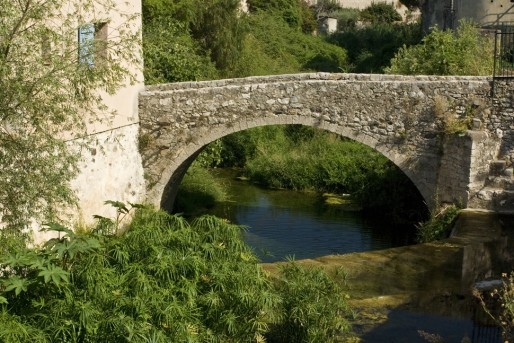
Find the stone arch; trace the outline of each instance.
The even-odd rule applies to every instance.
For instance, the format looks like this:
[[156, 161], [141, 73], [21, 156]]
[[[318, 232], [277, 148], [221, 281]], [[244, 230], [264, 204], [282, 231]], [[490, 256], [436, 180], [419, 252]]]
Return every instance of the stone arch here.
[[182, 179], [189, 167], [206, 145], [218, 139], [230, 134], [261, 126], [292, 124], [297, 124], [314, 127], [340, 135], [368, 146], [382, 154], [397, 166], [408, 177], [418, 190], [429, 208], [433, 205], [434, 191], [422, 176], [416, 173], [416, 168], [412, 168], [413, 162], [393, 146], [383, 144], [368, 135], [358, 134], [351, 128], [318, 120], [314, 117], [275, 115], [276, 116], [254, 117], [237, 121], [227, 126], [219, 126], [212, 128], [197, 129], [194, 133], [195, 140], [186, 144], [162, 173], [160, 179], [148, 193], [148, 201], [166, 210], [171, 210]]

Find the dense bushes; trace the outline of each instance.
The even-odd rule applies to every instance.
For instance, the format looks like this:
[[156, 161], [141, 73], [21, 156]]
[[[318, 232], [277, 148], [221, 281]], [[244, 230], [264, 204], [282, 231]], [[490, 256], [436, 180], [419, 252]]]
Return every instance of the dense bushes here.
[[196, 0], [144, 0], [143, 5], [143, 49], [145, 61], [145, 78], [147, 83], [156, 83], [236, 77], [293, 73], [308, 71], [319, 71], [334, 72], [346, 70], [347, 61], [345, 50], [311, 34], [317, 28], [313, 10], [300, 0], [260, 1], [249, 1], [251, 13], [247, 16], [238, 12], [239, 2], [234, 0], [209, 0], [208, 2]]
[[405, 46], [400, 49], [391, 62], [391, 66], [384, 70], [388, 73], [402, 74], [447, 75], [491, 75], [493, 70], [494, 46], [491, 38], [480, 33], [479, 29], [471, 22], [462, 21], [455, 32], [448, 30], [444, 31], [434, 28], [431, 33], [424, 37], [421, 44], [409, 47]]
[[[350, 328], [347, 316], [352, 314], [347, 305], [345, 295], [341, 290], [341, 286], [336, 280], [345, 282], [344, 273], [337, 270], [333, 280], [321, 269], [307, 269], [291, 262], [282, 266], [280, 275], [275, 280], [275, 286], [280, 296], [279, 311], [283, 316], [279, 322], [271, 326], [270, 330], [266, 334], [266, 342], [270, 343], [289, 342], [314, 342], [325, 343], [340, 342], [342, 334], [349, 332]], [[333, 315], [337, 312], [341, 315]]]
[[420, 243], [424, 243], [443, 239], [449, 237], [454, 225], [460, 211], [459, 208], [454, 205], [448, 205], [435, 209], [428, 220], [417, 225], [417, 241]]
[[372, 23], [392, 23], [396, 21], [401, 21], [402, 19], [401, 15], [395, 10], [394, 6], [384, 3], [372, 3], [371, 5], [361, 11], [360, 16], [361, 20]]
[[319, 37], [304, 34], [292, 28], [280, 18], [269, 13], [259, 12], [248, 17], [251, 29], [246, 38], [243, 52], [239, 61], [232, 69], [233, 74], [239, 76], [264, 75], [276, 74], [295, 73], [302, 71], [314, 71], [337, 72], [345, 68], [347, 62], [345, 50], [337, 46], [328, 43]]
[[[343, 318], [349, 314], [340, 288], [330, 282], [322, 272], [303, 271], [294, 265], [284, 269], [282, 280], [294, 280], [299, 288], [304, 281], [307, 285], [317, 284], [302, 301], [292, 301], [297, 298], [296, 287], [291, 289], [280, 286], [276, 292], [271, 280], [258, 264], [256, 258], [240, 238], [241, 228], [218, 218], [208, 216], [199, 218], [190, 224], [180, 217], [149, 209], [140, 209], [124, 233], [115, 236], [116, 223], [103, 218], [94, 230], [79, 234], [58, 225], [50, 227], [61, 236], [47, 242], [41, 249], [26, 249], [0, 258], [0, 341], [6, 343], [35, 342], [259, 342], [269, 331], [270, 325], [278, 325], [288, 332], [294, 332], [290, 325], [301, 325], [303, 330], [318, 332], [315, 342], [329, 342], [336, 330], [339, 335], [348, 331], [348, 327], [334, 324], [345, 322]], [[322, 309], [323, 321], [313, 321], [316, 315], [311, 309]], [[291, 323], [285, 319], [296, 317], [295, 311], [309, 315]], [[287, 335], [280, 342], [294, 342]]]
[[174, 206], [174, 213], [182, 213], [188, 216], [200, 213], [206, 209], [212, 208], [216, 202], [226, 200], [226, 195], [225, 190], [222, 184], [218, 182], [206, 168], [204, 168], [195, 162], [187, 171], [180, 185]]
[[382, 73], [384, 68], [390, 65], [391, 60], [402, 46], [409, 46], [420, 43], [422, 36], [422, 32], [420, 23], [408, 24], [398, 24], [377, 23], [361, 28], [352, 28], [343, 32], [339, 32], [332, 35], [328, 38], [330, 42], [344, 48], [348, 53], [348, 62], [350, 71], [364, 73], [370, 72], [377, 73]]
[[391, 162], [378, 152], [359, 143], [314, 128], [298, 125], [258, 127], [223, 138], [222, 165], [231, 167], [231, 163], [244, 168], [246, 175], [256, 182], [266, 187], [300, 190], [313, 190], [323, 192], [350, 193], [354, 201], [366, 210], [375, 211], [375, 214], [382, 213], [390, 221], [398, 224], [418, 222], [426, 218], [426, 208], [419, 193], [407, 177]]

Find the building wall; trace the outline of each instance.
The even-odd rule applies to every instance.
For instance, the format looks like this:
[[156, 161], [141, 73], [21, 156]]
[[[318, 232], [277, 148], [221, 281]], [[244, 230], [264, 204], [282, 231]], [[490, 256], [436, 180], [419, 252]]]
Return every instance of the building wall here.
[[[98, 215], [113, 218], [117, 215], [115, 209], [103, 203], [107, 200], [112, 200], [135, 203], [144, 202], [146, 191], [142, 163], [138, 148], [139, 117], [138, 112], [138, 94], [144, 87], [142, 55], [139, 42], [136, 46], [138, 59], [134, 62], [118, 61], [124, 66], [135, 76], [135, 82], [131, 84], [127, 78], [125, 86], [119, 89], [116, 93], [111, 95], [99, 90], [107, 110], [97, 114], [84, 113], [85, 118], [89, 118], [87, 125], [87, 137], [82, 139], [71, 139], [70, 135], [64, 134], [64, 138], [68, 140], [70, 149], [78, 151], [81, 157], [79, 168], [80, 172], [71, 185], [77, 195], [79, 208], [63, 209], [63, 220], [69, 225], [79, 224], [88, 226], [94, 223], [93, 215]], [[136, 15], [136, 19], [131, 22], [131, 30], [141, 36], [141, 0], [116, 0], [116, 9], [121, 12], [103, 13], [80, 13], [88, 20], [94, 22], [95, 18], [108, 18], [108, 26], [107, 41], [114, 41], [118, 33], [114, 30], [125, 20], [127, 15]], [[36, 227], [34, 238], [37, 244], [50, 237], [43, 233], [39, 233]]]
[[441, 29], [455, 28], [459, 20], [464, 19], [471, 19], [477, 22], [483, 27], [494, 27], [505, 23], [514, 22], [514, 1], [510, 0], [424, 0], [422, 5], [423, 21], [423, 26], [426, 32], [432, 27], [436, 26]]
[[[93, 215], [97, 214], [111, 217], [115, 216], [115, 210], [103, 204], [105, 200], [114, 200], [126, 202], [143, 202], [145, 194], [145, 187], [142, 164], [138, 149], [138, 128], [139, 124], [138, 109], [138, 94], [144, 87], [144, 81], [142, 72], [143, 64], [141, 55], [137, 64], [132, 64], [122, 61], [136, 77], [136, 81], [133, 85], [128, 84], [112, 95], [102, 94], [105, 103], [109, 109], [116, 112], [114, 117], [107, 113], [99, 115], [105, 119], [91, 123], [88, 130], [90, 135], [86, 142], [88, 149], [82, 148], [81, 153], [82, 159], [80, 167], [81, 172], [72, 185], [77, 191], [80, 208], [78, 215], [73, 219], [88, 223], [92, 222]], [[141, 0], [133, 0], [129, 1], [117, 0], [118, 9], [126, 14], [135, 14], [139, 16], [133, 23], [133, 30], [140, 31], [141, 27]], [[115, 28], [123, 18], [115, 12], [106, 14], [110, 19], [109, 26]], [[77, 147], [82, 141], [72, 142], [71, 145]], [[108, 40], [115, 38], [108, 36]]]

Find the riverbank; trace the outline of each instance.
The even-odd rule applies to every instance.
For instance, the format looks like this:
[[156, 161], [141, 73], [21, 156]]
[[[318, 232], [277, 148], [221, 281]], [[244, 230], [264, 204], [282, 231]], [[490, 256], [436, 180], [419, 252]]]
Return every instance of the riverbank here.
[[[347, 280], [350, 306], [357, 312], [357, 320], [353, 323], [356, 334], [365, 342], [388, 342], [388, 337], [397, 342], [427, 342], [422, 333], [438, 335], [446, 342], [460, 342], [464, 337], [473, 335], [473, 324], [471, 320], [475, 315], [476, 302], [471, 293], [473, 282], [498, 275], [513, 264], [509, 252], [512, 240], [511, 221], [489, 212], [463, 211], [460, 215], [451, 238], [437, 242], [407, 246], [376, 251], [324, 256], [319, 258], [300, 260], [299, 264], [310, 267], [320, 267], [330, 272], [335, 268], [342, 267], [348, 274]], [[264, 264], [264, 268], [272, 274], [275, 273], [280, 263]], [[435, 328], [427, 326], [431, 322]]]

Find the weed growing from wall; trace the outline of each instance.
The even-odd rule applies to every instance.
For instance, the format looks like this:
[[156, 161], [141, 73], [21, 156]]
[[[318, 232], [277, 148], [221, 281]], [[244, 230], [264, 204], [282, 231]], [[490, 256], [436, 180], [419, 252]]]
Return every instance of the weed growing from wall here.
[[455, 205], [448, 205], [439, 207], [432, 211], [429, 219], [428, 220], [417, 225], [417, 241], [420, 243], [424, 243], [443, 239], [449, 237], [451, 231], [460, 211]]

